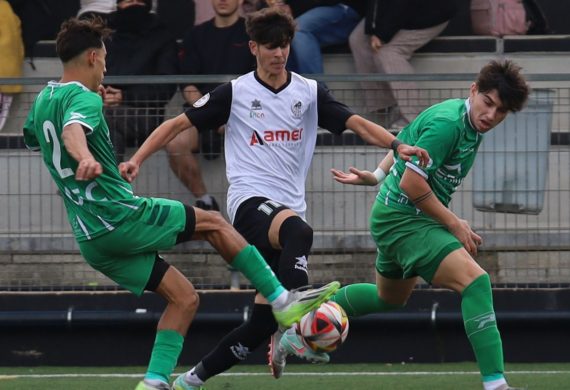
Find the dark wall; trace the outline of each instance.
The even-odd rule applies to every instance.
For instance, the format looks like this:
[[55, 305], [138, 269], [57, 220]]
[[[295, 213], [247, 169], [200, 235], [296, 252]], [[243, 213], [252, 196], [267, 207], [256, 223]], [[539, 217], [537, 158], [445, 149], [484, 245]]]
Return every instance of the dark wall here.
[[[140, 300], [129, 294], [12, 294], [0, 295], [0, 361], [2, 366], [72, 365], [79, 366], [147, 365], [156, 327], [164, 302], [155, 295], [145, 294]], [[349, 336], [346, 343], [332, 355], [332, 363], [394, 362], [411, 361], [420, 363], [473, 361], [473, 354], [464, 332], [461, 317], [459, 296], [449, 291], [439, 290], [420, 290], [413, 293], [406, 310], [351, 319]], [[503, 340], [505, 359], [509, 362], [559, 362], [570, 361], [570, 339], [567, 334], [570, 323], [570, 289], [529, 289], [519, 290], [499, 289], [494, 294], [496, 313]], [[186, 365], [195, 364], [230, 330], [242, 323], [244, 310], [251, 306], [253, 295], [249, 293], [211, 292], [200, 295], [201, 308], [190, 331], [179, 364]], [[247, 363], [265, 364], [266, 348], [259, 348]], [[437, 308], [436, 315], [432, 315], [433, 307]]]

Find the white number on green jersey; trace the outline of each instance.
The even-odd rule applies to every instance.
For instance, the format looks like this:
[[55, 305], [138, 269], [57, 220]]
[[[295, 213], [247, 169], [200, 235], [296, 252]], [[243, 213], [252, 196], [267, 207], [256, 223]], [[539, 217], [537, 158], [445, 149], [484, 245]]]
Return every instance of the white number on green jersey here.
[[43, 129], [45, 138], [48, 143], [50, 142], [50, 136], [53, 143], [52, 161], [55, 168], [61, 178], [65, 178], [74, 174], [71, 168], [61, 168], [61, 146], [57, 137], [55, 127], [53, 123], [49, 121], [45, 121], [43, 124]]

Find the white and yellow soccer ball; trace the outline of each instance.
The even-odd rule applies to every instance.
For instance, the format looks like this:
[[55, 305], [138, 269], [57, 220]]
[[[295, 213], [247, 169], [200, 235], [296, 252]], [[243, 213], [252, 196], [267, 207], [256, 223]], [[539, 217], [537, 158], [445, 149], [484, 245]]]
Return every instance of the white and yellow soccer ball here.
[[318, 353], [324, 352], [328, 353], [333, 351], [345, 341], [348, 334], [349, 326], [348, 318], [343, 308], [335, 302], [331, 301], [327, 301], [318, 308], [304, 315], [297, 327], [297, 332], [307, 347]]

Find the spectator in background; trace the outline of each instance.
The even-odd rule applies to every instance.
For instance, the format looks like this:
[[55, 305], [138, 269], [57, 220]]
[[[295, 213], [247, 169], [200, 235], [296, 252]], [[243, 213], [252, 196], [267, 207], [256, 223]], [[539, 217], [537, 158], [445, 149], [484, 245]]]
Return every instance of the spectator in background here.
[[[350, 36], [349, 41], [358, 73], [410, 74], [415, 72], [409, 61], [414, 52], [426, 44], [442, 32], [456, 11], [455, 0], [370, 0], [365, 19], [359, 23]], [[391, 114], [392, 119], [384, 126], [395, 128], [402, 128], [414, 119], [424, 107], [418, 101], [419, 95], [416, 82], [384, 82], [365, 85], [367, 111], [379, 110]]]
[[[215, 74], [229, 74], [233, 75], [247, 73], [255, 68], [255, 57], [251, 54], [248, 44], [249, 39], [245, 27], [245, 21], [240, 15], [240, 8], [243, 0], [211, 0], [211, 4], [215, 14], [214, 18], [191, 29], [184, 39], [184, 52], [182, 58], [181, 73], [194, 75]], [[169, 160], [172, 169], [183, 183], [195, 194], [205, 193], [198, 201], [205, 208], [219, 210], [219, 206], [214, 198], [206, 194], [206, 188], [203, 181], [197, 159], [191, 153], [198, 149], [198, 140], [201, 136], [202, 152], [205, 158], [214, 158], [220, 155], [223, 128], [202, 130], [200, 136], [194, 127], [181, 133], [167, 145]], [[215, 88], [218, 84], [204, 84], [194, 85], [190, 84], [183, 87], [183, 93], [187, 108], [209, 91]]]
[[364, 16], [366, 9], [366, 0], [319, 0], [315, 1], [297, 0], [265, 0], [269, 6], [275, 6], [283, 8], [295, 18], [297, 29], [295, 36], [291, 44], [291, 56], [288, 63], [288, 69], [301, 74], [320, 74], [324, 73], [321, 49], [323, 47], [346, 43], [353, 29]]
[[110, 18], [112, 14], [116, 11], [116, 0], [80, 0], [80, 8], [77, 15], [79, 19], [85, 19], [89, 18], [98, 17], [105, 21], [108, 24], [112, 26], [112, 23], [110, 23]]
[[[167, 29], [158, 23], [157, 16], [151, 13], [151, 0], [122, 0], [117, 2], [117, 10], [115, 18], [116, 30], [106, 44], [108, 53], [107, 66], [107, 76], [137, 75], [169, 75], [178, 73], [178, 51], [176, 42]], [[159, 84], [148, 85], [144, 84], [114, 85], [106, 85], [104, 98], [105, 114], [110, 127], [111, 135], [119, 161], [124, 159], [126, 146], [137, 146], [143, 142], [151, 131], [164, 120], [165, 106], [175, 93], [177, 85]]]
[[[0, 59], [0, 77], [22, 77], [22, 68], [24, 56], [24, 48], [21, 31], [21, 25], [19, 17], [14, 13], [10, 4], [5, 0], [0, 0]], [[3, 128], [8, 117], [14, 94], [22, 92], [22, 85], [0, 85], [0, 131]]]
[[195, 4], [195, 18], [194, 25], [198, 25], [203, 23], [209, 20], [215, 16], [215, 13], [211, 6], [209, 1], [205, 0], [198, 0]]

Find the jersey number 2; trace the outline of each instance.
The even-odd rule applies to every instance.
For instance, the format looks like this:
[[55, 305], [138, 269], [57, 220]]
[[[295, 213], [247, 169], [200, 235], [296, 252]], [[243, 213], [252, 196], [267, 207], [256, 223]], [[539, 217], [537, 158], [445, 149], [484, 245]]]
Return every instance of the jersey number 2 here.
[[57, 171], [61, 178], [65, 178], [74, 174], [72, 168], [61, 168], [61, 146], [56, 133], [55, 127], [53, 123], [49, 121], [45, 121], [43, 124], [43, 129], [45, 138], [48, 143], [53, 141], [53, 148], [52, 159], [53, 165], [56, 171]]

